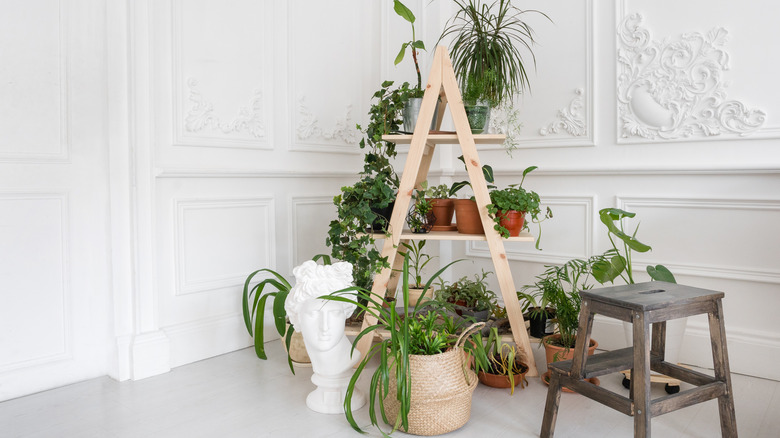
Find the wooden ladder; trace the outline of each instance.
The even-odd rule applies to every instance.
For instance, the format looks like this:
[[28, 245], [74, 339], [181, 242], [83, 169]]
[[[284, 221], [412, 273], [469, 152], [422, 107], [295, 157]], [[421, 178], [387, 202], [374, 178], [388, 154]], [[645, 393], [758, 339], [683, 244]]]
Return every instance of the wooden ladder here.
[[[394, 293], [398, 280], [398, 271], [402, 268], [404, 247], [400, 243], [407, 243], [411, 240], [483, 240], [487, 242], [512, 331], [513, 338], [529, 368], [528, 376], [538, 376], [538, 373], [511, 273], [502, 238], [496, 230], [487, 210], [490, 197], [475, 144], [502, 143], [506, 136], [491, 134], [472, 134], [449, 55], [445, 46], [437, 46], [415, 128], [412, 135], [386, 135], [382, 139], [396, 143], [410, 143], [409, 150], [383, 247], [382, 256], [387, 258], [389, 266], [375, 276], [371, 293], [380, 303], [388, 292]], [[404, 223], [414, 191], [427, 177], [436, 144], [459, 144], [462, 152], [485, 234], [481, 235], [459, 234], [455, 232], [432, 232], [424, 234], [416, 234], [403, 231]], [[436, 129], [440, 128], [442, 116], [449, 101], [456, 133], [428, 132], [436, 107], [436, 99], [440, 99]], [[370, 335], [360, 339], [357, 348], [365, 358], [373, 340]], [[362, 325], [363, 329], [378, 322], [376, 317], [367, 312]], [[509, 241], [533, 241], [534, 237], [527, 233], [521, 233], [519, 237], [510, 237]]]

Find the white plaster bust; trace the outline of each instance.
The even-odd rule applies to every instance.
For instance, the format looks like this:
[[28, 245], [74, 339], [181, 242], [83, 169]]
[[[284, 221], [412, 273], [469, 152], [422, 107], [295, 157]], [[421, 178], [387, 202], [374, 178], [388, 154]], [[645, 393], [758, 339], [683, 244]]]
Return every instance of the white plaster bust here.
[[[319, 265], [312, 261], [307, 261], [292, 270], [297, 281], [284, 303], [290, 322], [296, 330], [302, 332], [305, 345], [312, 364], [313, 373], [312, 382], [318, 387], [306, 397], [307, 406], [314, 411], [324, 413], [343, 413], [343, 404], [348, 383], [353, 373], [353, 366], [360, 360], [360, 353], [356, 350], [350, 358], [352, 346], [344, 331], [345, 321], [352, 313], [356, 306], [348, 303], [319, 299], [318, 297], [352, 286], [352, 266], [345, 262], [338, 262], [331, 265]], [[365, 396], [356, 389], [352, 399], [352, 408], [357, 409], [365, 404]]]

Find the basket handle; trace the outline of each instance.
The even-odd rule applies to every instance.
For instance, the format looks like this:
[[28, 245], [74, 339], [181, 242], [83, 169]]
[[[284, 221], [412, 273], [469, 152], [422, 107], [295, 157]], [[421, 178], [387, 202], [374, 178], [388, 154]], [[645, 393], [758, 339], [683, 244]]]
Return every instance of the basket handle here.
[[457, 347], [462, 347], [461, 341], [465, 341], [468, 337], [467, 335], [469, 335], [477, 329], [481, 329], [485, 324], [484, 322], [477, 322], [468, 327], [466, 330], [464, 330], [458, 338], [455, 345]]

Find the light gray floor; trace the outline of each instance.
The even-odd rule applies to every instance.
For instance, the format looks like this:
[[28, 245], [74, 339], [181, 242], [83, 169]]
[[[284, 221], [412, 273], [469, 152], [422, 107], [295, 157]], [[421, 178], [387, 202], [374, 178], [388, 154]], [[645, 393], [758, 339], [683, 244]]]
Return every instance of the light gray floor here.
[[[313, 387], [310, 369], [298, 369], [295, 377], [289, 373], [280, 344], [269, 345], [269, 361], [261, 361], [248, 349], [177, 368], [167, 374], [138, 381], [117, 382], [107, 378], [99, 378], [25, 397], [0, 403], [0, 437], [312, 437], [339, 437], [360, 436], [350, 428], [342, 415], [325, 415], [312, 412], [305, 405], [305, 396]], [[538, 437], [547, 387], [537, 378], [531, 378], [529, 386], [510, 396], [508, 392], [479, 385], [474, 394], [471, 419], [463, 428], [446, 436], [456, 437]], [[780, 437], [780, 383], [734, 374], [733, 379], [739, 433], [741, 437]], [[633, 419], [576, 394], [562, 394], [555, 437], [632, 437]], [[713, 400], [652, 419], [654, 437], [720, 437], [717, 402]], [[619, 374], [601, 378], [601, 385], [617, 391], [624, 391]], [[362, 408], [357, 417], [361, 424], [368, 424], [367, 408]], [[653, 397], [665, 395], [662, 385], [654, 385]], [[367, 428], [370, 436], [382, 436], [376, 429]]]

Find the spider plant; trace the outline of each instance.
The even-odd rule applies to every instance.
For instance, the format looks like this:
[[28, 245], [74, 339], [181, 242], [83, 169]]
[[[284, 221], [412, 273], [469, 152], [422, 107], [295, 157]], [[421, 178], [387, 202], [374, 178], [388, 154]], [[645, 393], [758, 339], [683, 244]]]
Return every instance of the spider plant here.
[[[402, 272], [402, 297], [403, 311], [399, 312], [392, 308], [384, 308], [374, 294], [365, 304], [343, 295], [344, 292], [355, 288], [335, 292], [319, 298], [352, 303], [376, 317], [377, 323], [362, 330], [353, 341], [353, 350], [363, 336], [373, 337], [378, 330], [385, 330], [389, 333], [384, 336], [382, 341], [373, 345], [359, 363], [348, 385], [344, 403], [345, 416], [352, 428], [364, 434], [354, 417], [351, 402], [358, 380], [369, 363], [378, 355], [379, 364], [371, 379], [369, 390], [369, 413], [371, 424], [377, 427], [384, 437], [388, 435], [380, 427], [376, 412], [378, 408], [385, 423], [392, 425], [391, 433], [400, 428], [408, 431], [409, 423], [408, 416], [411, 406], [411, 375], [409, 354], [437, 354], [444, 351], [453, 344], [455, 338], [448, 328], [454, 326], [453, 321], [441, 320], [441, 316], [446, 315], [447, 305], [434, 300], [422, 301], [410, 308], [409, 295], [410, 274], [409, 269], [410, 255], [405, 253]], [[396, 418], [388, 419], [385, 413], [385, 397], [396, 397], [400, 405], [400, 409]], [[436, 278], [459, 259], [448, 264], [435, 273], [426, 283], [423, 289], [427, 290]], [[396, 393], [390, 393], [390, 379], [394, 379], [397, 386]]]
[[451, 49], [451, 55], [455, 72], [459, 79], [461, 89], [468, 89], [468, 80], [482, 80], [490, 75], [495, 75], [487, 82], [487, 89], [484, 94], [489, 100], [499, 103], [510, 100], [514, 94], [530, 89], [526, 60], [521, 52], [527, 52], [535, 68], [536, 60], [532, 47], [535, 42], [533, 29], [524, 21], [524, 15], [531, 12], [540, 14], [549, 19], [544, 13], [534, 10], [522, 10], [512, 5], [510, 0], [497, 0], [490, 3], [479, 0], [453, 0], [460, 10], [447, 23], [439, 41], [450, 36], [454, 37]]

